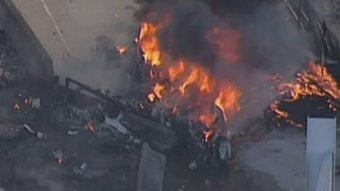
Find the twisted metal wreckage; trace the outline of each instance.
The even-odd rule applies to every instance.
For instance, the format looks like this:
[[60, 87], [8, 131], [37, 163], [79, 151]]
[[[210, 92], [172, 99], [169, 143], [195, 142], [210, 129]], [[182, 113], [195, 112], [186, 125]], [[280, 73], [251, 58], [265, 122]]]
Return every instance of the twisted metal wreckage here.
[[[65, 78], [65, 86], [74, 88], [75, 86], [90, 93], [98, 98], [103, 102], [104, 108], [101, 119], [109, 123], [109, 119], [117, 119], [120, 124], [138, 137], [147, 142], [155, 149], [159, 151], [168, 151], [176, 146], [180, 146], [184, 148], [188, 148], [193, 159], [189, 166], [190, 169], [196, 169], [198, 166], [211, 165], [225, 166], [231, 158], [231, 144], [226, 136], [216, 133], [210, 141], [205, 140], [204, 133], [208, 127], [199, 122], [190, 120], [184, 116], [174, 115], [170, 109], [162, 108], [158, 107], [155, 103], [145, 99], [137, 99], [137, 96], [133, 95], [131, 97], [125, 96], [112, 96], [108, 90], [104, 92], [100, 90], [92, 88], [82, 83], [71, 78]], [[94, 50], [103, 52], [109, 62], [112, 58], [112, 52], [116, 52], [111, 47], [115, 47], [110, 39], [106, 37], [99, 37], [97, 40], [98, 45]], [[141, 55], [137, 47], [137, 65], [134, 77], [145, 81], [150, 80], [148, 74], [150, 69], [147, 65], [143, 63]], [[215, 105], [212, 109], [216, 116], [214, 124], [225, 132], [227, 131], [226, 124], [223, 116], [223, 112]], [[117, 129], [117, 123], [114, 125]]]

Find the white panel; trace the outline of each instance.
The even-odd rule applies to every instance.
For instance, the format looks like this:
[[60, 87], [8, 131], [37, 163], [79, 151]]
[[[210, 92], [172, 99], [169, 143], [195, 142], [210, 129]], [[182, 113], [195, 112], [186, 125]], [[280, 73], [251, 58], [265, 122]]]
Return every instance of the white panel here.
[[[332, 179], [333, 179], [334, 169], [334, 161], [336, 142], [336, 118], [307, 118], [307, 139], [306, 162], [306, 179], [306, 185], [307, 191], [315, 191], [319, 178], [321, 172], [320, 172], [323, 160], [328, 154], [332, 154], [332, 163], [329, 164], [333, 170], [332, 175]], [[334, 183], [334, 180], [330, 181]]]
[[319, 180], [318, 178], [316, 189], [313, 190], [317, 191], [332, 191], [332, 177], [333, 171], [332, 166], [333, 168], [332, 161], [332, 153], [328, 153], [324, 158], [322, 162], [321, 169], [319, 175]]

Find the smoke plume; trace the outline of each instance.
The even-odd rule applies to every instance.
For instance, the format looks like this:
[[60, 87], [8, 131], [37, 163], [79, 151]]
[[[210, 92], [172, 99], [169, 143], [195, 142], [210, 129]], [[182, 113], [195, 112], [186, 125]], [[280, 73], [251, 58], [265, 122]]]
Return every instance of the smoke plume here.
[[[303, 67], [310, 55], [310, 46], [308, 42], [308, 35], [298, 30], [295, 23], [288, 21], [289, 16], [284, 6], [276, 1], [254, 0], [239, 1], [235, 0], [179, 0], [175, 1], [157, 0], [135, 0], [141, 6], [134, 14], [139, 21], [153, 23], [157, 25], [164, 24], [158, 33], [161, 49], [167, 53], [173, 60], [184, 59], [208, 69], [216, 79], [222, 81], [235, 82], [242, 91], [241, 110], [235, 120], [233, 126], [243, 126], [250, 119], [260, 116], [265, 108], [278, 96], [278, 92], [273, 91], [271, 82], [266, 77], [276, 74], [280, 74], [285, 79], [293, 78], [296, 72]], [[235, 49], [240, 59], [232, 59], [223, 57]], [[210, 33], [217, 28], [221, 29], [225, 32]], [[219, 52], [222, 40], [224, 53]], [[238, 46], [234, 47], [236, 38]]]

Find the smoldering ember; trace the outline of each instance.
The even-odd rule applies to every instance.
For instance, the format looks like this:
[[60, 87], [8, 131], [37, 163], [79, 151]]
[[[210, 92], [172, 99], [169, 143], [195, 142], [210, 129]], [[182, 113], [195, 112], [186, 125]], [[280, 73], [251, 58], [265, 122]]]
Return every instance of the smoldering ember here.
[[58, 0], [21, 1], [17, 0], [0, 0], [0, 191], [203, 191], [265, 191], [336, 190], [340, 185], [337, 156], [335, 151], [338, 147], [336, 119], [340, 105], [339, 31], [337, 25], [339, 9], [320, 9], [319, 7], [338, 7], [330, 0], [323, 3], [312, 0], [246, 0], [241, 2], [236, 0], [137, 0], [133, 1], [111, 0]]

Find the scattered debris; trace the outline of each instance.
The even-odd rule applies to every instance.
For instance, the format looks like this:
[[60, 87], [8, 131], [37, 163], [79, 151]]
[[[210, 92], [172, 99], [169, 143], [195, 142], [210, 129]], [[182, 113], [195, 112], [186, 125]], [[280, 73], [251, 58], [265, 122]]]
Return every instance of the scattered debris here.
[[40, 131], [36, 132], [37, 138], [40, 139], [45, 139], [46, 141], [47, 137], [47, 134], [46, 133], [38, 132]]
[[22, 127], [28, 131], [28, 132], [32, 134], [36, 134], [37, 138], [40, 139], [45, 139], [46, 141], [47, 137], [47, 134], [39, 131], [34, 131], [29, 125], [25, 124], [23, 124]]
[[55, 159], [56, 159], [58, 164], [62, 164], [63, 162], [63, 158], [64, 156], [62, 151], [58, 149], [53, 151], [52, 150], [52, 154]]
[[5, 123], [7, 124], [0, 124], [0, 141], [1, 139], [6, 140], [11, 139], [19, 136], [20, 134], [21, 127], [15, 125], [10, 123]]
[[192, 161], [189, 165], [188, 168], [191, 170], [193, 170], [197, 168], [197, 162], [196, 161]]
[[117, 119], [112, 119], [108, 117], [105, 118], [105, 122], [108, 126], [109, 125], [113, 127], [121, 133], [125, 135], [130, 134], [129, 130], [124, 127]]
[[136, 137], [133, 141], [133, 143], [138, 144], [139, 144], [143, 141], [137, 138]]
[[177, 143], [177, 138], [175, 133], [168, 128], [153, 120], [149, 118], [132, 113], [128, 113], [127, 112], [126, 117], [130, 124], [126, 124], [126, 127], [134, 131], [134, 132], [138, 132], [141, 134], [145, 134], [149, 135], [145, 138], [147, 139], [149, 144], [154, 148], [165, 151], [170, 149], [176, 145]]
[[83, 109], [73, 107], [72, 110], [72, 114], [80, 119], [84, 121], [88, 121], [90, 119], [91, 115], [88, 109], [87, 108]]
[[86, 170], [88, 165], [86, 164], [88, 163], [83, 163], [79, 166], [81, 167], [75, 167], [73, 170], [74, 173], [79, 175], [83, 174], [85, 170]]
[[75, 130], [68, 130], [67, 133], [69, 135], [75, 135], [79, 134], [79, 131]]
[[223, 136], [221, 136], [217, 137], [214, 141], [214, 142], [218, 147], [218, 151], [220, 159], [226, 161], [231, 159], [231, 145], [227, 138]]
[[32, 108], [37, 109], [39, 109], [41, 107], [40, 102], [40, 98], [33, 98], [32, 101]]
[[36, 132], [28, 125], [26, 124], [23, 124], [23, 127], [29, 132], [33, 134]]

